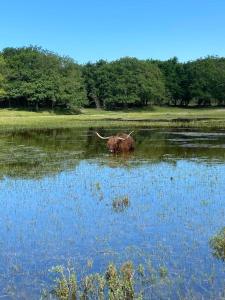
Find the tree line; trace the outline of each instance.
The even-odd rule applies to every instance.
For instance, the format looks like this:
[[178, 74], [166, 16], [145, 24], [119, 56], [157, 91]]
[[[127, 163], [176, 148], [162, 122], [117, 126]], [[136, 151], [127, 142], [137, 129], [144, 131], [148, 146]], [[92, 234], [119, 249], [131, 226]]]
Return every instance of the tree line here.
[[46, 108], [53, 108], [58, 107], [65, 108], [69, 110], [73, 110], [86, 104], [86, 94], [80, 66], [74, 62], [70, 57], [61, 57], [53, 53], [37, 47], [24, 47], [22, 48], [6, 48], [1, 52], [0, 61], [0, 94], [1, 106], [10, 107], [20, 107], [33, 108], [37, 110], [41, 107]]
[[38, 47], [31, 46], [19, 48], [5, 48], [0, 53], [0, 107], [21, 107], [38, 110], [42, 108], [59, 108], [74, 111], [82, 107], [93, 107], [107, 109], [111, 109], [135, 107], [142, 107], [152, 105], [163, 105], [187, 107], [194, 106], [202, 107], [213, 106], [225, 106], [225, 58], [211, 56], [183, 63], [175, 57], [166, 61], [154, 60], [140, 60], [136, 58], [125, 57], [111, 62], [101, 60], [97, 62], [80, 65], [70, 58], [56, 54]]

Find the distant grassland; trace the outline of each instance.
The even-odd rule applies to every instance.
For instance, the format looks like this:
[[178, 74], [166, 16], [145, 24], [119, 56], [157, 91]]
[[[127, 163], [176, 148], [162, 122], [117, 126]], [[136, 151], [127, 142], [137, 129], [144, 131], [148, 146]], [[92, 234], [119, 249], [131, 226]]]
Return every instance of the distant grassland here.
[[225, 129], [225, 108], [191, 109], [164, 107], [154, 107], [149, 108], [132, 110], [110, 111], [91, 109], [82, 109], [81, 114], [77, 115], [67, 115], [60, 113], [48, 111], [34, 112], [10, 109], [0, 109], [0, 131], [8, 131], [28, 129], [74, 128], [85, 127], [127, 127], [131, 128], [138, 127], [145, 127], [145, 126], [157, 128], [158, 127], [184, 128], [213, 129]]

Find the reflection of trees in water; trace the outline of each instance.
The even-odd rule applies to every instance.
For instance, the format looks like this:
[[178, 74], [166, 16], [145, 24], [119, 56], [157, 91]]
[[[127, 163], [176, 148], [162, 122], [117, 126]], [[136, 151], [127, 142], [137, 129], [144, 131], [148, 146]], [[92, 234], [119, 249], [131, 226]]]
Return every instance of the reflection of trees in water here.
[[[72, 169], [78, 164], [81, 159], [97, 159], [98, 164], [107, 165], [110, 167], [123, 167], [130, 168], [143, 163], [157, 163], [165, 161], [172, 163], [176, 163], [177, 159], [183, 158], [187, 159], [192, 158], [204, 158], [209, 161], [214, 160], [225, 161], [225, 152], [222, 146], [225, 142], [225, 136], [214, 136], [213, 138], [203, 137], [193, 137], [180, 133], [176, 135], [176, 132], [166, 132], [155, 130], [143, 130], [137, 129], [134, 134], [135, 144], [135, 149], [134, 153], [112, 155], [107, 152], [105, 141], [99, 140], [94, 133], [96, 129], [87, 128], [81, 129], [63, 129], [26, 131], [1, 135], [0, 144], [1, 149], [0, 156], [0, 176], [6, 176], [32, 178], [36, 178], [44, 176], [48, 174], [56, 174], [63, 170]], [[98, 131], [103, 135], [111, 135], [120, 132], [129, 132], [125, 129], [120, 130], [115, 128], [109, 129], [105, 129], [99, 128]], [[211, 147], [205, 147], [206, 143]]]
[[31, 178], [36, 178], [44, 176], [48, 174], [56, 174], [64, 170], [73, 168], [79, 161], [85, 148], [86, 138], [81, 138], [79, 133], [74, 132], [73, 135], [59, 130], [47, 130], [43, 131], [29, 131], [18, 133], [9, 134], [1, 137], [1, 151], [0, 155], [1, 159], [0, 166], [0, 175], [5, 176]]

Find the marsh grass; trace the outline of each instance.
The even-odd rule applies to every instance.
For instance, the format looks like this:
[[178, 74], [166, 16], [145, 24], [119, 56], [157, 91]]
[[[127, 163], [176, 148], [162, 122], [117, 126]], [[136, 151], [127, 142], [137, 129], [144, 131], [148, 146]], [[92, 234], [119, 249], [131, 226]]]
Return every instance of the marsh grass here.
[[150, 109], [135, 110], [117, 111], [107, 111], [92, 109], [83, 109], [80, 114], [73, 115], [59, 114], [47, 111], [43, 111], [39, 113], [18, 110], [0, 109], [0, 131], [15, 131], [29, 129], [44, 129], [67, 128], [102, 127], [106, 128], [113, 127], [132, 127], [132, 128], [148, 126], [155, 128], [203, 128], [212, 128], [216, 129], [225, 128], [225, 109], [196, 109], [166, 108], [154, 107]]
[[129, 196], [127, 196], [123, 197], [114, 199], [113, 198], [112, 205], [114, 212], [120, 213], [121, 212], [125, 211], [130, 205], [130, 201], [128, 197]]
[[[163, 283], [168, 284], [169, 282], [168, 275], [168, 271], [165, 266], [161, 266], [157, 269], [153, 268], [151, 264], [147, 263], [145, 267], [142, 265], [135, 267], [132, 261], [125, 261], [119, 268], [113, 263], [109, 263], [104, 272], [100, 273], [91, 273], [82, 277], [79, 280], [75, 279], [81, 277], [74, 270], [73, 268], [66, 268], [62, 266], [56, 266], [49, 271], [55, 275], [53, 288], [49, 295], [53, 295], [59, 300], [86, 300], [90, 299], [107, 300], [136, 300], [149, 299], [149, 290], [153, 285], [163, 286]], [[45, 297], [49, 299], [47, 292]]]
[[135, 285], [134, 277], [135, 271], [134, 272], [133, 262], [127, 261], [118, 269], [113, 263], [109, 264], [106, 270], [103, 274], [97, 273], [88, 275], [81, 279], [80, 284], [77, 284], [76, 275], [74, 271], [67, 268], [60, 266], [55, 267], [50, 270], [56, 274], [55, 285], [51, 293], [56, 296], [57, 299], [62, 300], [78, 300], [97, 299], [101, 300], [105, 299], [114, 300], [125, 300], [142, 299], [141, 295], [135, 295], [134, 287]]
[[[219, 299], [224, 277], [223, 264], [210, 255], [210, 251], [205, 252], [205, 245], [208, 245], [208, 236], [213, 234], [214, 228], [224, 222], [224, 158], [216, 148], [212, 154], [202, 151], [195, 157], [191, 151], [186, 158], [187, 164], [183, 159], [183, 152], [189, 149], [180, 151], [180, 147], [169, 149], [171, 135], [153, 135], [151, 130], [137, 134], [136, 139], [142, 141], [142, 133], [149, 139], [152, 150], [144, 157], [145, 148], [139, 144], [136, 151], [140, 151], [141, 155], [131, 160], [128, 168], [123, 158], [104, 155], [101, 147], [94, 158], [87, 156], [86, 141], [82, 144], [83, 136], [90, 137], [92, 131], [75, 131], [55, 131], [52, 140], [49, 133], [42, 134], [38, 132], [22, 138], [10, 134], [1, 140], [1, 191], [2, 257], [2, 276], [0, 282], [0, 297], [6, 294], [9, 299], [38, 299], [37, 291], [43, 287], [47, 289], [49, 282], [46, 276], [40, 285], [41, 274], [54, 264], [65, 264], [70, 256], [77, 270], [63, 268], [57, 273], [54, 285], [55, 295], [51, 299], [73, 297], [85, 299], [109, 299], [109, 282], [118, 294], [124, 296], [124, 284], [129, 288], [127, 294], [143, 295], [143, 299], [169, 299]], [[127, 278], [122, 276], [121, 269], [112, 264], [102, 273], [92, 273], [96, 270], [100, 272], [109, 261], [113, 261], [117, 266], [125, 260], [131, 260], [135, 265], [142, 263], [131, 278], [128, 264]], [[117, 214], [112, 208], [113, 199], [117, 200], [115, 208], [124, 207], [125, 213]], [[177, 135], [174, 140], [182, 145], [185, 139]], [[218, 148], [225, 143], [221, 136], [221, 143], [214, 141]], [[94, 224], [93, 232], [89, 234], [90, 224]], [[161, 153], [166, 153], [168, 158], [162, 159]], [[201, 161], [207, 157], [207, 166]], [[109, 270], [109, 279], [106, 282], [106, 274]], [[84, 156], [78, 154], [84, 149]], [[63, 142], [55, 144], [55, 139]], [[154, 143], [159, 143], [159, 147], [154, 147]], [[15, 235], [17, 231], [21, 232], [20, 236]], [[14, 256], [7, 245], [15, 252]], [[220, 164], [214, 163], [215, 157]], [[193, 144], [193, 138], [187, 142]], [[188, 160], [195, 158], [195, 163]], [[133, 204], [128, 209], [127, 203]], [[171, 154], [177, 158], [170, 159]], [[36, 179], [42, 176], [44, 180]], [[35, 263], [30, 267], [30, 261]], [[193, 151], [198, 152], [197, 146]], [[111, 292], [111, 299], [115, 298]], [[114, 286], [115, 281], [120, 283]], [[148, 259], [152, 264], [147, 264]], [[19, 263], [23, 268], [18, 268]]]
[[217, 258], [223, 260], [221, 261], [225, 261], [225, 227], [217, 233], [210, 241], [210, 245], [213, 250], [213, 255]]
[[76, 300], [77, 298], [77, 281], [75, 272], [69, 268], [66, 269], [61, 266], [57, 266], [53, 268], [52, 267], [51, 272], [54, 272], [58, 274], [58, 276], [55, 280], [55, 289], [54, 287], [53, 293], [58, 299], [63, 300]]

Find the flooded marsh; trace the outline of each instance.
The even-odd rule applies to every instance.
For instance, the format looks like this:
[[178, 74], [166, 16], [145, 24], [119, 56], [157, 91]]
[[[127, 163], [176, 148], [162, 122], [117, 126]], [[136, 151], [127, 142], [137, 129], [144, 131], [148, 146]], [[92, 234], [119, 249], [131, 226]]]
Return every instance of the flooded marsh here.
[[[96, 137], [92, 128], [42, 130], [28, 131], [1, 134], [0, 139], [0, 299], [39, 299], [53, 288], [55, 276], [49, 270], [56, 266], [71, 267], [75, 270], [78, 284], [86, 275], [105, 272], [110, 265], [118, 269], [126, 262], [131, 262], [136, 274], [146, 274], [146, 279], [137, 278], [131, 290], [136, 296], [140, 292], [143, 299], [224, 299], [225, 291], [224, 233], [225, 219], [225, 131], [203, 132], [180, 129], [151, 129], [143, 127], [134, 131], [135, 152], [125, 155], [113, 155], [107, 152], [105, 142]], [[105, 136], [117, 133], [118, 129], [102, 129], [97, 130]], [[47, 293], [47, 298], [55, 300], [55, 296]], [[130, 132], [133, 128], [127, 128], [126, 132]]]

